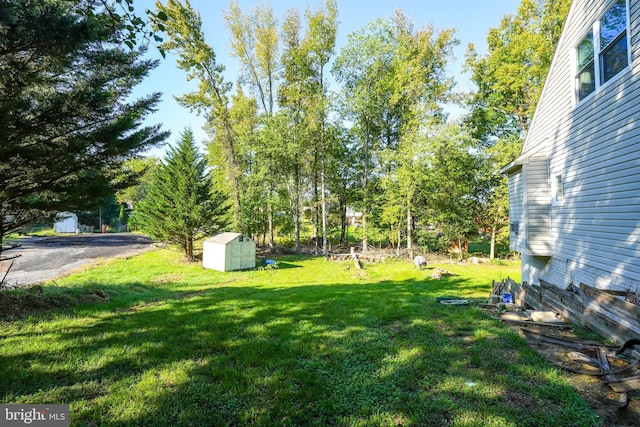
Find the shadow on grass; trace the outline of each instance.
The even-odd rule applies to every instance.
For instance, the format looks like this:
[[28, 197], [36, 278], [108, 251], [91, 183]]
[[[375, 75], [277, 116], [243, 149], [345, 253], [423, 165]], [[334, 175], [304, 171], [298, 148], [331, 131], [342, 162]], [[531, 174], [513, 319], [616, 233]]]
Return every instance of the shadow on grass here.
[[[25, 328], [21, 336], [3, 331], [0, 336], [5, 345], [20, 346], [1, 358], [0, 391], [4, 402], [71, 403], [73, 425], [328, 425], [591, 425], [591, 412], [517, 336], [473, 306], [443, 306], [435, 301], [436, 296], [473, 294], [473, 286], [458, 276], [436, 281], [412, 280], [330, 285], [306, 285], [275, 288], [248, 286], [220, 286], [193, 293], [167, 292], [140, 305], [127, 307], [112, 303], [74, 310], [63, 325], [54, 321], [38, 328]], [[141, 283], [129, 284], [142, 294], [153, 291]], [[107, 287], [102, 292], [117, 293]]]
[[277, 269], [285, 269], [298, 268], [302, 268], [302, 266], [295, 264], [287, 262], [282, 261], [278, 261], [277, 265]]

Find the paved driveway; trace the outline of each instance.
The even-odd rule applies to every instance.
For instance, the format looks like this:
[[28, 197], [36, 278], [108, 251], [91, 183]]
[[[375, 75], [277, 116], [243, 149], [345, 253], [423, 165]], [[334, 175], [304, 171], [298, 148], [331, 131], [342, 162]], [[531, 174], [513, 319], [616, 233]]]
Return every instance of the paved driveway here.
[[[142, 235], [129, 233], [109, 233], [105, 234], [85, 234], [49, 237], [27, 237], [19, 240], [21, 247], [2, 254], [8, 256], [22, 254], [15, 259], [4, 282], [4, 287], [19, 287], [57, 278], [66, 274], [84, 265], [90, 264], [100, 259], [128, 256], [152, 249], [152, 240]], [[12, 261], [2, 261], [0, 265], [0, 280], [1, 280]]]

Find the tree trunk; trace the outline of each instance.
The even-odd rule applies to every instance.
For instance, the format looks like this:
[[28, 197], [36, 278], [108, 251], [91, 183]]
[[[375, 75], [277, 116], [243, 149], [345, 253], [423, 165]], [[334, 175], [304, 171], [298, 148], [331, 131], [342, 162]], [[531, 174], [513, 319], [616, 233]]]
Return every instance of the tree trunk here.
[[363, 254], [367, 253], [368, 242], [367, 235], [367, 219], [366, 221], [367, 215], [367, 211], [366, 206], [363, 210], [362, 220], [363, 228], [362, 252]]
[[235, 136], [231, 122], [229, 108], [225, 98], [221, 93], [215, 78], [209, 69], [206, 70], [209, 76], [209, 82], [214, 91], [217, 100], [221, 109], [220, 113], [218, 117], [221, 119], [224, 130], [224, 139], [226, 143], [225, 151], [230, 170], [230, 177], [233, 183], [233, 192], [235, 216], [235, 225], [240, 232], [243, 231], [241, 215], [241, 192], [239, 180], [238, 164], [235, 146]]
[[272, 206], [270, 201], [267, 208], [268, 214], [268, 231], [269, 239], [268, 244], [269, 250], [273, 250], [275, 245], [274, 240], [274, 230], [273, 211]]
[[414, 256], [413, 253], [412, 228], [412, 214], [411, 205], [409, 204], [407, 208], [407, 247], [410, 259], [413, 259]]
[[186, 251], [187, 259], [188, 257], [189, 261], [193, 261], [194, 260], [193, 251], [193, 237], [191, 236], [187, 236], [185, 247]]
[[364, 201], [363, 205], [364, 205], [362, 214], [363, 230], [363, 238], [362, 251], [364, 255], [367, 251], [368, 244], [367, 235], [367, 210], [369, 201], [368, 198], [368, 172], [369, 150], [369, 121], [365, 117], [365, 130], [366, 134], [365, 137], [364, 156], [363, 179]]
[[346, 219], [346, 204], [342, 201], [340, 201], [341, 222], [341, 226], [340, 241], [339, 239], [340, 244], [344, 244], [345, 242], [345, 237], [347, 224]]
[[[324, 130], [321, 130], [321, 136], [322, 141], [321, 144], [321, 203], [322, 225], [322, 253], [326, 256], [328, 252], [327, 245], [327, 207], [326, 196], [325, 167], [325, 153]], [[324, 128], [324, 122], [321, 127]]]
[[300, 208], [299, 171], [297, 165], [295, 168], [294, 177], [295, 181], [294, 186], [295, 190], [294, 211], [294, 223], [295, 239], [295, 243], [294, 252], [299, 254], [300, 250]]
[[491, 231], [490, 253], [490, 258], [492, 261], [495, 257], [495, 245], [496, 241], [497, 227], [493, 224]]
[[318, 203], [319, 199], [318, 190], [317, 152], [314, 155], [314, 163], [313, 186], [313, 191], [312, 214], [312, 236], [314, 241], [314, 245], [315, 253], [317, 253], [319, 246], [318, 242], [319, 236], [319, 224]]
[[321, 152], [321, 192], [322, 214], [322, 228], [323, 226], [322, 234], [323, 238], [322, 253], [326, 256], [328, 252], [327, 243], [327, 212], [326, 189], [326, 152], [325, 129], [325, 105], [324, 82], [323, 78], [324, 64], [320, 64], [320, 79], [321, 101], [321, 112], [320, 116], [321, 121], [320, 126]]
[[[273, 179], [270, 179], [270, 183], [269, 195], [267, 203], [268, 224], [269, 244], [268, 242], [269, 251], [273, 250], [275, 246], [274, 228], [273, 211], [272, 203], [274, 190]], [[270, 170], [273, 171], [273, 161], [272, 156], [269, 156]]]
[[4, 219], [3, 215], [0, 214], [0, 261], [2, 261], [2, 256], [4, 237], [4, 232], [5, 234], [4, 225]]

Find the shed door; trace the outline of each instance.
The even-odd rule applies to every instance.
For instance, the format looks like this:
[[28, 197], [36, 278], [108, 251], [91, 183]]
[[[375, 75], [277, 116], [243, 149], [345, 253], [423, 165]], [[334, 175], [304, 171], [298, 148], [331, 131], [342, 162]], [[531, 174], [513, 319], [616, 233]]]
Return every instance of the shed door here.
[[230, 251], [231, 259], [230, 266], [232, 270], [241, 269], [242, 263], [241, 265], [242, 257], [242, 244], [236, 242], [232, 242], [234, 243], [230, 243]]

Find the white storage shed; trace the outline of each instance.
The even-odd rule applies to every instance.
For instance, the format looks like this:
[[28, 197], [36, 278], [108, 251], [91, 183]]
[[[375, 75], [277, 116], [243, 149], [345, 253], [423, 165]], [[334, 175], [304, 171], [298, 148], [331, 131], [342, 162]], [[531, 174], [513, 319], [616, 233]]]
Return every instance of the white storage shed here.
[[55, 232], [64, 233], [76, 233], [78, 230], [78, 218], [75, 213], [67, 212], [60, 212], [55, 216], [54, 229]]
[[203, 267], [225, 272], [239, 270], [255, 268], [255, 262], [256, 246], [254, 241], [250, 238], [239, 233], [228, 232], [224, 232], [205, 240], [203, 244]]

